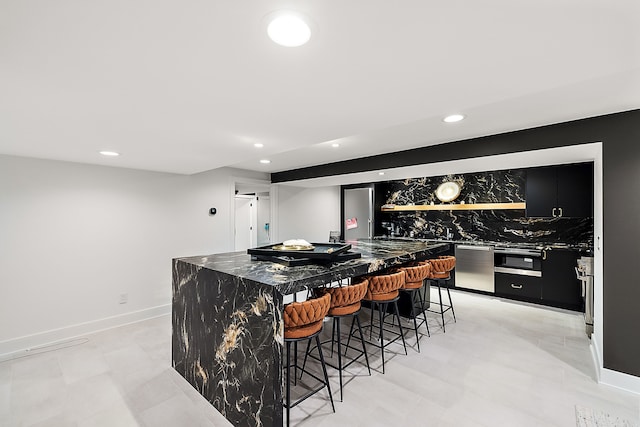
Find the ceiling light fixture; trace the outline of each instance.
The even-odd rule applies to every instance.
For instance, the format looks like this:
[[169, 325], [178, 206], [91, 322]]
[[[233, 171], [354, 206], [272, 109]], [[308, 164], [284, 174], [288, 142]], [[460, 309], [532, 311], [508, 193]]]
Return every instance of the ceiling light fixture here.
[[264, 159], [260, 160], [260, 163], [264, 164], [268, 164], [272, 162], [271, 161], [267, 159]]
[[274, 14], [267, 27], [267, 32], [270, 38], [277, 44], [287, 47], [298, 47], [308, 42], [311, 35], [311, 30], [305, 19], [299, 14], [295, 12], [285, 11]]
[[454, 114], [448, 116], [443, 119], [444, 122], [451, 123], [458, 122], [464, 119], [465, 117], [464, 115], [458, 114]]
[[98, 153], [104, 156], [115, 157], [121, 155], [117, 152], [111, 151], [101, 151]]
[[385, 174], [385, 172], [378, 172], [378, 176], [379, 175], [381, 176]]
[[341, 146], [337, 143], [333, 143], [332, 146], [332, 147], [337, 148]]
[[261, 143], [256, 143], [255, 142], [254, 147], [258, 148], [262, 148], [264, 145]]

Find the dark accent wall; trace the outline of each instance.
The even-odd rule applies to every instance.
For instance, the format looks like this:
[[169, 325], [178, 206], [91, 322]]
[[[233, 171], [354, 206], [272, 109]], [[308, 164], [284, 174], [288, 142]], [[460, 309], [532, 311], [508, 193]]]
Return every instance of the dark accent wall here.
[[445, 161], [596, 142], [603, 142], [603, 228], [604, 266], [603, 289], [604, 318], [603, 355], [605, 368], [633, 375], [640, 376], [640, 313], [637, 305], [640, 300], [640, 287], [635, 266], [640, 258], [639, 244], [640, 240], [640, 165], [640, 109], [484, 137], [465, 140], [410, 150], [271, 174], [273, 183], [302, 179]]

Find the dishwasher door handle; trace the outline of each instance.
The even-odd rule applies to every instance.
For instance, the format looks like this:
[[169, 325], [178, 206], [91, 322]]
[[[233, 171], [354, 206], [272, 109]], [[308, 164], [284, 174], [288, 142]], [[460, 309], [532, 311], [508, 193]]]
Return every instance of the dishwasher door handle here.
[[493, 250], [493, 246], [482, 246], [464, 245], [456, 245], [456, 249], [471, 250], [485, 251], [489, 251]]

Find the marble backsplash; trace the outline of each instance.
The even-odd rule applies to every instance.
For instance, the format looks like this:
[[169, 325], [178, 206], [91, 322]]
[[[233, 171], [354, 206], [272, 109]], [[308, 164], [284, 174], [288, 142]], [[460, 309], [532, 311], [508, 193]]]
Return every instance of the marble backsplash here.
[[376, 184], [376, 193], [378, 202], [376, 220], [376, 235], [382, 236], [424, 238], [446, 238], [450, 240], [473, 240], [544, 244], [564, 243], [571, 245], [593, 246], [593, 218], [526, 218], [524, 209], [505, 210], [410, 211], [388, 212], [379, 212], [381, 204], [407, 205], [440, 204], [434, 193], [440, 184], [449, 181], [456, 181], [461, 187], [461, 193], [454, 203], [505, 203], [525, 201], [526, 169], [504, 170], [419, 178], [385, 182]]

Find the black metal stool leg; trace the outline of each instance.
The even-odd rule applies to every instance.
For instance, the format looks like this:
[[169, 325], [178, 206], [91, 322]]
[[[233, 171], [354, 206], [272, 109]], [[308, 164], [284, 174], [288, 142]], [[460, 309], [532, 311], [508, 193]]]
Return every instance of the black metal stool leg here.
[[302, 375], [303, 375], [306, 364], [307, 358], [309, 354], [311, 345], [311, 340], [308, 340], [304, 358], [303, 361], [303, 366], [302, 364], [300, 379], [302, 379]]
[[[346, 346], [345, 353], [345, 357], [348, 350], [353, 331], [354, 326], [354, 322], [352, 319], [352, 322]], [[354, 318], [355, 318], [359, 315], [357, 314], [358, 313], [354, 314]]]
[[298, 342], [296, 341], [294, 341], [294, 385], [297, 385], [297, 381], [298, 363], [297, 364], [298, 357]]
[[406, 343], [404, 337], [404, 333], [402, 328], [401, 323], [398, 306], [397, 303], [397, 298], [394, 302], [394, 304], [395, 314], [398, 319], [400, 332], [405, 352], [405, 354], [409, 354], [407, 352]]
[[428, 337], [430, 337], [430, 333], [426, 315], [426, 309], [424, 305], [424, 299], [419, 289], [417, 292], [420, 303], [421, 310], [423, 315], [424, 323], [426, 327], [428, 335]]
[[447, 332], [446, 331], [445, 327], [444, 312], [442, 298], [442, 296], [440, 282], [439, 280], [436, 282], [437, 284], [439, 296], [439, 301], [441, 316], [443, 328], [443, 333]]
[[456, 322], [456, 318], [450, 293], [449, 288], [449, 286], [446, 287], [448, 298], [449, 298], [449, 302], [452, 313], [453, 314], [454, 322]]
[[411, 299], [411, 315], [413, 319], [414, 327], [416, 337], [417, 349], [419, 353], [420, 351], [419, 337], [418, 330], [417, 322], [416, 318], [417, 316], [415, 312], [415, 296], [416, 290], [411, 290], [410, 292], [411, 296], [410, 301]]
[[370, 320], [370, 336], [369, 338], [371, 341], [372, 337], [373, 322], [374, 314], [374, 309], [377, 305], [379, 311], [379, 304], [378, 304], [375, 302], [371, 301], [370, 306], [370, 315], [371, 313]]
[[326, 366], [323, 355], [321, 345], [319, 339], [319, 338], [316, 334], [316, 342], [318, 350], [321, 363], [323, 370], [325, 381], [329, 395], [333, 411], [335, 414], [335, 408], [331, 390], [328, 376]]
[[[367, 353], [366, 348], [365, 342], [359, 318], [356, 314], [354, 318], [358, 325], [358, 329], [362, 345], [369, 374], [371, 376], [371, 372]], [[353, 322], [352, 324], [352, 329], [353, 327]]]
[[286, 357], [287, 361], [286, 370], [286, 413], [287, 427], [291, 426], [290, 425], [290, 391], [291, 393], [290, 386], [290, 354], [291, 342], [286, 342]]
[[334, 323], [336, 323], [337, 334], [338, 338], [337, 342], [338, 352], [337, 351], [338, 359], [339, 380], [340, 388], [340, 401], [343, 402], [343, 381], [342, 366], [341, 343], [340, 322], [340, 318], [334, 318]]
[[329, 357], [333, 357], [334, 347], [335, 338], [336, 330], [336, 318], [334, 317], [332, 324], [332, 328], [331, 347], [331, 356]]
[[386, 308], [387, 304], [383, 303], [384, 304], [378, 304], [379, 314], [379, 319], [380, 335], [379, 340], [380, 338], [380, 346], [382, 362], [383, 374], [385, 373], [385, 360], [384, 353], [383, 330], [383, 325], [384, 327], [383, 320], [383, 309], [386, 310]]

